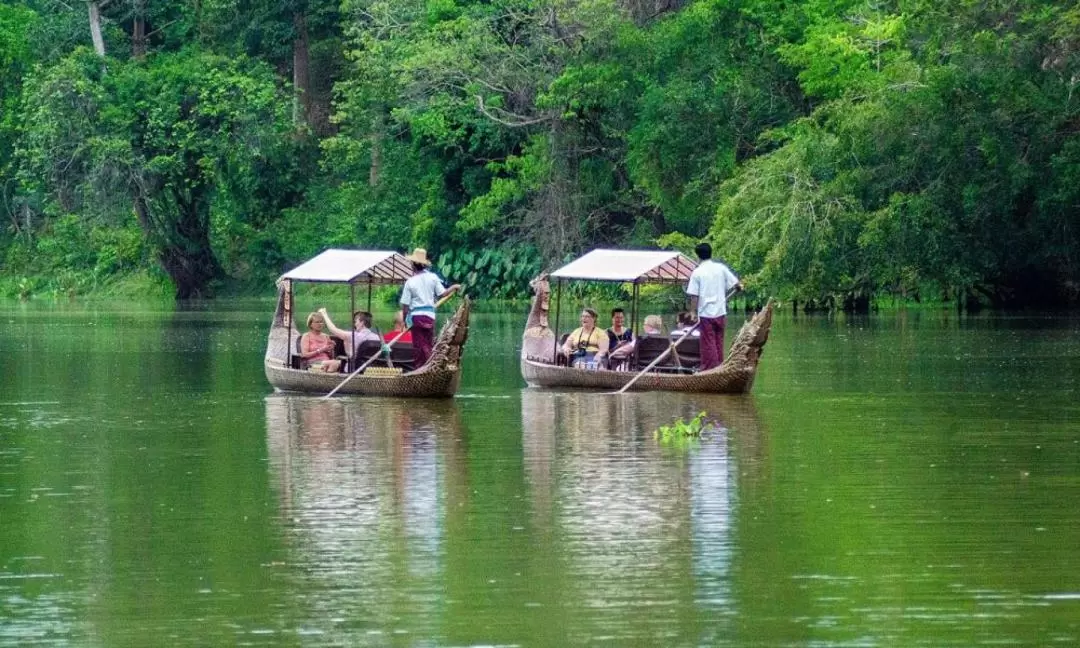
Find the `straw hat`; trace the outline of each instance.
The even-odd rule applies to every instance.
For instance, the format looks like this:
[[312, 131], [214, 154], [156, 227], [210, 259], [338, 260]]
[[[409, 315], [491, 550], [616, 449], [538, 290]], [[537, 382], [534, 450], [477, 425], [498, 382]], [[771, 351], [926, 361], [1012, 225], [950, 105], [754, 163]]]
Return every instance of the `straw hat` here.
[[420, 264], [428, 267], [431, 263], [428, 259], [426, 249], [422, 248], [415, 248], [411, 255], [407, 256], [406, 259], [411, 262]]

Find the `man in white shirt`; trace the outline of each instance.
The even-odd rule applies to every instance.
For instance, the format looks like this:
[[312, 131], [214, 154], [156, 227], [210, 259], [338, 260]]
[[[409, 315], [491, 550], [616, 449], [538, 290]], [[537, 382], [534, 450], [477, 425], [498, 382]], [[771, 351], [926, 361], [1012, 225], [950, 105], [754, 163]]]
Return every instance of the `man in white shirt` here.
[[353, 327], [351, 331], [340, 329], [332, 322], [326, 308], [321, 308], [317, 311], [323, 316], [329, 334], [341, 340], [346, 344], [346, 352], [352, 364], [357, 364], [357, 351], [364, 342], [372, 341], [382, 343], [382, 339], [376, 332], [371, 329], [372, 321], [371, 313], [364, 311], [356, 311], [353, 316]]
[[460, 284], [455, 284], [446, 289], [437, 275], [429, 270], [430, 263], [425, 248], [416, 248], [410, 256], [406, 257], [412, 263], [414, 275], [404, 284], [400, 301], [403, 317], [412, 332], [415, 368], [420, 369], [430, 358], [434, 343], [435, 309], [438, 301], [460, 289]]
[[726, 265], [712, 260], [712, 249], [710, 244], [702, 243], [696, 246], [695, 251], [701, 262], [691, 275], [686, 292], [690, 297], [691, 312], [695, 313], [699, 321], [701, 357], [701, 370], [708, 370], [719, 366], [723, 363], [724, 349], [724, 335], [726, 320], [726, 302], [728, 291], [733, 289], [741, 290], [742, 286], [738, 279]]

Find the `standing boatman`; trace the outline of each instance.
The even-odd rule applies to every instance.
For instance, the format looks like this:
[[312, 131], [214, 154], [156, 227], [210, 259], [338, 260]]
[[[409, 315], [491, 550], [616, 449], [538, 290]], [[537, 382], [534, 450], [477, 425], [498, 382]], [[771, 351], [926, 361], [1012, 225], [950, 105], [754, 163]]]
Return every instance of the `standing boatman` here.
[[742, 285], [737, 276], [724, 264], [712, 260], [712, 249], [710, 243], [700, 243], [695, 247], [695, 251], [701, 262], [691, 275], [686, 291], [690, 298], [690, 308], [699, 321], [701, 357], [701, 370], [706, 370], [721, 366], [724, 356], [724, 334], [726, 322], [726, 302], [728, 291], [733, 289], [742, 290]]
[[399, 302], [402, 307], [402, 317], [412, 333], [416, 369], [422, 367], [430, 358], [434, 342], [435, 310], [437, 302], [461, 289], [460, 284], [454, 284], [447, 289], [437, 275], [429, 270], [430, 263], [425, 248], [415, 248], [412, 254], [406, 257], [412, 264], [414, 274], [405, 282]]

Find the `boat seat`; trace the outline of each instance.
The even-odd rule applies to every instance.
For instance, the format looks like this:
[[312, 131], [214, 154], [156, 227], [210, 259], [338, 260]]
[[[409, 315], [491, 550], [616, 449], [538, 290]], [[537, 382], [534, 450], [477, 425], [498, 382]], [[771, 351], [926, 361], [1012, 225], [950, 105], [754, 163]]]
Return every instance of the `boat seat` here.
[[[666, 336], [657, 336], [647, 335], [639, 337], [635, 346], [633, 366], [635, 371], [642, 371], [667, 350], [672, 341]], [[669, 354], [652, 369], [659, 372], [670, 372], [678, 369], [673, 356]]]
[[569, 337], [570, 333], [566, 333], [559, 338], [558, 347], [555, 356], [555, 362], [556, 366], [564, 367], [568, 366], [568, 358], [561, 350], [566, 341]]
[[[693, 373], [700, 365], [700, 339], [695, 337], [685, 340], [654, 367], [652, 371], [664, 373]], [[638, 340], [635, 350], [633, 366], [635, 371], [640, 371], [644, 369], [666, 351], [673, 340], [667, 336], [642, 336]]]
[[700, 337], [689, 337], [673, 350], [671, 355], [675, 358], [675, 364], [683, 371], [693, 372], [699, 370], [701, 363]]
[[350, 370], [354, 370], [363, 364], [374, 354], [379, 354], [378, 358], [370, 363], [367, 367], [397, 368], [407, 372], [415, 369], [415, 352], [412, 343], [398, 342], [390, 347], [389, 363], [385, 356], [381, 354], [382, 342], [368, 341], [361, 344], [358, 350], [357, 358]]
[[415, 354], [413, 346], [411, 343], [398, 342], [391, 346], [391, 350], [390, 361], [393, 367], [400, 368], [407, 372], [412, 371], [415, 367]]
[[[381, 355], [382, 349], [382, 343], [378, 341], [370, 340], [361, 343], [358, 347], [356, 355], [349, 364], [347, 369], [350, 373], [366, 363], [373, 356]], [[385, 362], [383, 362], [378, 358], [367, 367], [380, 366], [385, 366]]]
[[297, 336], [294, 340], [294, 347], [293, 352], [290, 356], [290, 367], [294, 369], [305, 369], [305, 363], [300, 356], [302, 352], [301, 349], [301, 336]]

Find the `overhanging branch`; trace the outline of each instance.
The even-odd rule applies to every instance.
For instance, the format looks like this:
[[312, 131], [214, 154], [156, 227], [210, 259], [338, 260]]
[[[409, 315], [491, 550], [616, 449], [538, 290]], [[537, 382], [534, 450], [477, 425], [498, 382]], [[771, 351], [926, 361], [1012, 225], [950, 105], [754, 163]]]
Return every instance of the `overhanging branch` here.
[[513, 128], [530, 126], [548, 122], [552, 119], [547, 115], [535, 118], [524, 118], [496, 108], [497, 110], [513, 117], [514, 121], [509, 121], [492, 114], [485, 105], [482, 95], [475, 95], [478, 103], [478, 108], [481, 113], [490, 119], [502, 125]]

